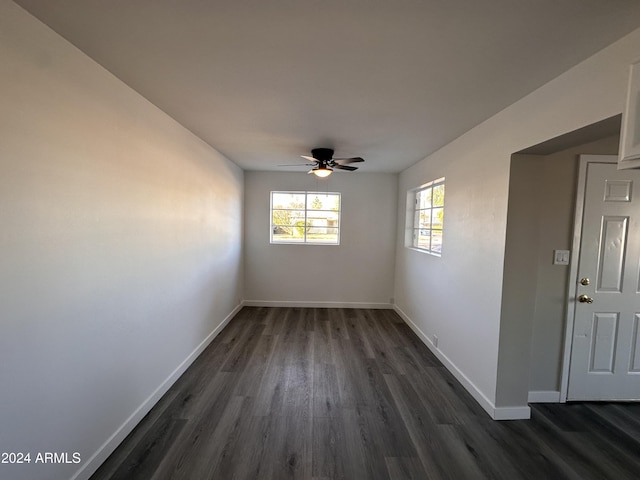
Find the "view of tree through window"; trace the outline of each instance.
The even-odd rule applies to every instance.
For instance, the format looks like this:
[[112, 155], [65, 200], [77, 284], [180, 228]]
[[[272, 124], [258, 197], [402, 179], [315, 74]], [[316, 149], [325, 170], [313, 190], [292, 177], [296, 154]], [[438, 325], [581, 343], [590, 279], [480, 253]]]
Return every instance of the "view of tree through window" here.
[[418, 248], [439, 255], [442, 251], [443, 226], [444, 220], [444, 205], [445, 191], [444, 178], [433, 182], [431, 182], [415, 192], [415, 203], [413, 223], [413, 247]]
[[340, 214], [340, 194], [324, 192], [277, 192], [271, 192], [271, 243], [339, 244]]

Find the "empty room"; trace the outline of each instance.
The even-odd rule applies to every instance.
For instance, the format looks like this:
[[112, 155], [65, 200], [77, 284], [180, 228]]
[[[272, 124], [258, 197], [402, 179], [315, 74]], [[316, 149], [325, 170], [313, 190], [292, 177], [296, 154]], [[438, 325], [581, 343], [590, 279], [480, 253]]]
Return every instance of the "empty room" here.
[[637, 0], [298, 0], [0, 0], [0, 480], [230, 479], [387, 480], [418, 479], [635, 479], [640, 469], [640, 4]]

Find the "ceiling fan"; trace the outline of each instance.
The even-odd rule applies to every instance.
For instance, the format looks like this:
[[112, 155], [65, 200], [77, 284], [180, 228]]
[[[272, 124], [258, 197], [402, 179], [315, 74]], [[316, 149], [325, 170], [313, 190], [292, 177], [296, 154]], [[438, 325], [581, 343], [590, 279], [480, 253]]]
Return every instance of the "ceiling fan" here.
[[314, 163], [309, 163], [293, 165], [279, 165], [282, 166], [312, 166], [313, 168], [306, 173], [312, 173], [319, 177], [328, 177], [333, 171], [333, 169], [352, 171], [357, 170], [358, 167], [349, 166], [348, 164], [362, 162], [364, 162], [364, 159], [360, 157], [344, 158], [333, 158], [334, 150], [329, 148], [316, 148], [311, 150], [311, 156], [302, 155], [302, 157]]

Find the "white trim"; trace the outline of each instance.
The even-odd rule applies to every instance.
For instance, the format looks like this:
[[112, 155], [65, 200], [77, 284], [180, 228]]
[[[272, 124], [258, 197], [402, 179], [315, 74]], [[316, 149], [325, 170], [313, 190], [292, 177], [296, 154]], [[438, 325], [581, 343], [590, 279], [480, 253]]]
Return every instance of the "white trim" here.
[[[416, 234], [421, 228], [415, 224], [416, 213], [421, 210], [429, 210], [432, 212], [436, 208], [445, 208], [445, 200], [441, 206], [434, 207], [429, 201], [431, 206], [423, 209], [418, 207], [418, 194], [430, 187], [433, 193], [433, 188], [442, 185], [444, 188], [445, 182], [445, 176], [441, 178], [428, 182], [416, 188], [412, 189], [407, 192], [407, 203], [411, 205], [410, 212], [406, 219], [406, 224], [410, 226], [409, 242], [405, 242], [405, 247], [418, 252], [424, 253], [438, 257], [442, 257], [442, 242], [440, 251], [433, 250], [430, 243], [430, 248], [424, 248], [416, 245]], [[444, 236], [444, 223], [440, 229], [434, 229], [440, 231]], [[433, 226], [431, 225], [430, 229], [433, 233]]]
[[627, 91], [625, 108], [623, 114], [619, 147], [618, 166], [619, 169], [635, 168], [640, 168], [640, 142], [637, 141], [636, 133], [640, 124], [640, 110], [637, 104], [638, 93], [640, 93], [640, 61], [630, 64], [629, 71], [628, 89]]
[[531, 410], [529, 406], [505, 407], [495, 407], [492, 419], [497, 421], [504, 420], [526, 420], [530, 419], [531, 415]]
[[576, 295], [578, 276], [578, 270], [584, 207], [588, 163], [617, 163], [617, 157], [613, 155], [580, 155], [574, 219], [573, 237], [569, 267], [569, 271], [567, 291], [567, 305], [565, 321], [565, 334], [562, 363], [559, 401], [563, 403], [567, 401], [572, 342], [575, 316], [575, 304], [574, 299]]
[[425, 254], [431, 255], [435, 257], [440, 258], [442, 257], [441, 253], [436, 253], [429, 250], [416, 247], [412, 245], [411, 245], [404, 247], [406, 248], [420, 253]]
[[560, 403], [560, 391], [530, 391], [528, 394], [528, 403]]
[[244, 300], [242, 305], [257, 307], [283, 307], [316, 308], [352, 308], [375, 309], [392, 309], [394, 304], [388, 303], [360, 302], [344, 302], [322, 301], [293, 301], [249, 300]]
[[[270, 219], [269, 223], [270, 227], [269, 245], [300, 245], [323, 246], [340, 246], [340, 233], [342, 226], [341, 216], [342, 200], [340, 192], [336, 192], [300, 191], [285, 191], [275, 190], [270, 192]], [[274, 240], [273, 223], [273, 210], [274, 212], [273, 198], [274, 194], [304, 195], [305, 199], [305, 204], [304, 208], [276, 208], [276, 210], [291, 211], [304, 211], [304, 225], [306, 225], [308, 220], [308, 215], [310, 211], [337, 212], [333, 210], [315, 210], [308, 207], [308, 198], [310, 195], [323, 196], [335, 196], [339, 197], [337, 214], [338, 220], [337, 227], [328, 227], [337, 229], [337, 238], [335, 242], [319, 242], [307, 241], [307, 236], [306, 227], [304, 234], [303, 241], [278, 241]], [[289, 225], [291, 228], [295, 225]]]
[[178, 379], [240, 310], [243, 306], [242, 301], [225, 318], [178, 366], [125, 421], [98, 449], [82, 466], [73, 476], [70, 480], [88, 479], [137, 425]]
[[393, 305], [393, 308], [422, 341], [443, 364], [454, 376], [488, 414], [493, 420], [505, 420], [530, 419], [530, 408], [528, 405], [507, 407], [497, 407], [440, 349], [435, 346], [431, 340], [397, 305]]

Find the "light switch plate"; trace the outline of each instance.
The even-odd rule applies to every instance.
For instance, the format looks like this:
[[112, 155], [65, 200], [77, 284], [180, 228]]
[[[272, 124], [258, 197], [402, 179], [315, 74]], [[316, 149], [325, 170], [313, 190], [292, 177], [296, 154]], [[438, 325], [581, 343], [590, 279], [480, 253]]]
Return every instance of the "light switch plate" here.
[[568, 250], [554, 250], [554, 259], [553, 264], [556, 265], [569, 265], [570, 251]]

